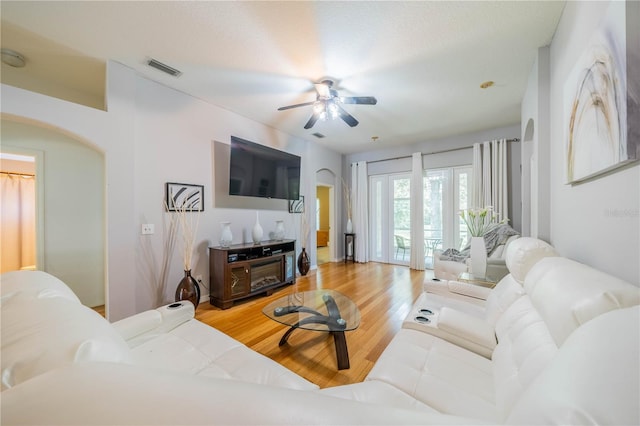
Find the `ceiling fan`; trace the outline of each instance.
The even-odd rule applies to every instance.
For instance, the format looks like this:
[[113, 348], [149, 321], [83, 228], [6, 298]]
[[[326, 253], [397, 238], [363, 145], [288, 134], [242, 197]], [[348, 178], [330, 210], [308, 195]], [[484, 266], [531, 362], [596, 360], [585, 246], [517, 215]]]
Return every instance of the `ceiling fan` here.
[[343, 97], [339, 96], [337, 90], [333, 88], [334, 81], [329, 79], [325, 79], [314, 85], [317, 93], [315, 101], [308, 102], [286, 106], [278, 108], [278, 112], [294, 108], [313, 105], [313, 114], [303, 128], [308, 129], [312, 128], [319, 119], [323, 120], [332, 119], [339, 117], [351, 127], [357, 126], [359, 122], [350, 114], [342, 108], [341, 104], [356, 104], [373, 105], [377, 104], [376, 98], [371, 96], [361, 97]]

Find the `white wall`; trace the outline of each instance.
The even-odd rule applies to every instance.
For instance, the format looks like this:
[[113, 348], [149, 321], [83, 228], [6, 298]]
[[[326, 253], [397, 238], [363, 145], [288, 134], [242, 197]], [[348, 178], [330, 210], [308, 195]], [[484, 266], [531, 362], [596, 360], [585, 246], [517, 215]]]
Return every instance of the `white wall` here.
[[[315, 198], [315, 171], [325, 167], [340, 176], [341, 156], [312, 143], [301, 140], [141, 77], [130, 69], [114, 62], [108, 63], [107, 111], [100, 111], [2, 84], [2, 102], [0, 106], [3, 118], [31, 122], [47, 127], [56, 128], [93, 147], [104, 154], [106, 172], [107, 298], [107, 312], [110, 320], [116, 320], [152, 307], [153, 299], [148, 266], [158, 267], [162, 252], [164, 183], [179, 182], [205, 185], [205, 210], [200, 216], [196, 245], [197, 249], [192, 262], [193, 275], [201, 275], [208, 286], [208, 245], [218, 245], [221, 221], [231, 221], [235, 243], [250, 240], [250, 231], [256, 219], [255, 210], [213, 208], [212, 200], [213, 174], [213, 141], [229, 142], [231, 134], [302, 156], [301, 194]], [[275, 229], [275, 220], [285, 220], [286, 238], [299, 238], [300, 215], [293, 215], [284, 210], [260, 210], [260, 220], [266, 236]], [[183, 275], [180, 254], [177, 250], [171, 262], [166, 298], [170, 300], [177, 284]], [[156, 230], [154, 235], [140, 236], [141, 223], [154, 223]], [[145, 254], [143, 247], [151, 248], [155, 261]], [[306, 245], [314, 250], [315, 234], [312, 244]], [[310, 220], [313, 212], [307, 210]]]
[[[563, 126], [566, 115], [562, 108], [564, 84], [573, 66], [586, 47], [591, 36], [609, 7], [609, 2], [567, 2], [566, 6], [550, 48], [550, 183], [551, 205], [550, 212], [551, 242], [561, 254], [590, 265], [640, 286], [640, 270], [638, 263], [640, 256], [640, 165], [634, 165], [574, 186], [565, 184], [564, 168], [565, 164]], [[629, 120], [640, 120], [640, 117], [629, 117]]]

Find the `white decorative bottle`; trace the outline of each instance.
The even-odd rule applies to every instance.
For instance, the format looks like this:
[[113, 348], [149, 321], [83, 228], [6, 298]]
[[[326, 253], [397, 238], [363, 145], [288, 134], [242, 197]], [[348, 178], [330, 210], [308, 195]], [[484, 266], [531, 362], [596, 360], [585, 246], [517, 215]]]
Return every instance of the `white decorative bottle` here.
[[260, 224], [259, 221], [259, 213], [260, 212], [256, 211], [256, 221], [254, 226], [252, 230], [252, 237], [254, 244], [258, 244], [262, 241], [263, 233], [263, 229]]
[[285, 233], [284, 226], [284, 222], [281, 220], [277, 220], [276, 223], [276, 227], [275, 231], [274, 236], [277, 241], [281, 241], [284, 239]]
[[231, 245], [233, 238], [230, 226], [231, 222], [221, 222], [222, 229], [220, 239], [220, 246], [223, 247], [228, 247]]

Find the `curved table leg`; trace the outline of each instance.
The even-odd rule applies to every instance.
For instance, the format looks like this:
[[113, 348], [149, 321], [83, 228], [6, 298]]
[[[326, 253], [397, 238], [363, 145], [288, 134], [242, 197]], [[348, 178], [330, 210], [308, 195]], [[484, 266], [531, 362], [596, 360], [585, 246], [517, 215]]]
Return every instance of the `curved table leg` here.
[[322, 315], [316, 315], [311, 317], [306, 318], [290, 326], [289, 330], [287, 330], [279, 342], [279, 346], [284, 345], [287, 341], [292, 332], [297, 329], [301, 326], [307, 324], [311, 324], [315, 323], [320, 324], [327, 324], [332, 319]]
[[336, 332], [332, 332], [334, 338], [334, 342], [338, 367], [338, 370], [348, 369], [350, 368], [350, 364], [347, 346], [346, 339], [344, 332], [340, 331]]
[[[295, 324], [291, 325], [282, 337], [279, 343], [279, 346], [286, 344], [290, 335], [302, 325], [315, 323], [320, 324], [330, 324], [333, 329], [345, 329], [346, 323], [340, 316], [339, 310], [334, 300], [331, 296], [325, 295], [323, 299], [327, 308], [328, 316], [322, 315], [317, 312], [305, 307], [292, 306], [280, 308], [275, 314], [277, 317], [285, 314], [299, 312], [313, 313], [313, 316], [303, 319]], [[333, 335], [338, 367], [338, 370], [349, 369], [350, 364], [346, 340], [344, 331], [329, 331]]]

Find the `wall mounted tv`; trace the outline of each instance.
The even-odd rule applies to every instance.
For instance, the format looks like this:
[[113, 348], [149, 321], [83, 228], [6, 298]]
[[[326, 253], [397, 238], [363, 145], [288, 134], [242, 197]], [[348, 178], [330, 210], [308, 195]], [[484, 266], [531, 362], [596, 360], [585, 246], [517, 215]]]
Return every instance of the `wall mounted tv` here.
[[229, 195], [271, 198], [290, 200], [298, 200], [300, 191], [300, 173], [301, 157], [255, 143], [231, 136], [229, 178]]

